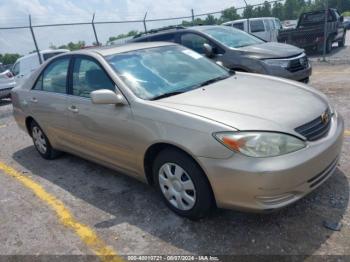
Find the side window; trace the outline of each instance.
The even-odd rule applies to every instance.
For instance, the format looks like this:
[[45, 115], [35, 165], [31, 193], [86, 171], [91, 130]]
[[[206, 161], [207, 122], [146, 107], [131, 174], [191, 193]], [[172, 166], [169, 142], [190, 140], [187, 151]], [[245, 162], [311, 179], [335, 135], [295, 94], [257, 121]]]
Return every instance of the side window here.
[[209, 43], [209, 41], [205, 38], [196, 34], [190, 33], [188, 33], [181, 36], [181, 44], [199, 53], [204, 54], [204, 51], [203, 44], [207, 43], [208, 45]]
[[19, 69], [20, 62], [19, 62], [15, 63], [15, 64], [12, 69], [12, 72], [14, 76], [18, 75], [20, 72], [20, 67]]
[[69, 64], [69, 58], [63, 58], [55, 61], [54, 61], [47, 66], [42, 74], [42, 90], [44, 91], [65, 94], [66, 92], [67, 76]]
[[241, 23], [236, 23], [232, 24], [233, 27], [238, 29], [244, 31], [244, 26], [243, 22], [239, 22]]
[[43, 84], [43, 78], [41, 74], [40, 76], [37, 80], [37, 81], [34, 87], [32, 88], [35, 90], [42, 90]]
[[265, 31], [264, 24], [262, 20], [252, 20], [254, 21], [250, 21], [250, 29], [252, 33], [257, 32], [263, 32]]
[[150, 41], [159, 41], [174, 42], [175, 40], [175, 34], [159, 34], [161, 35], [156, 35], [152, 37], [150, 37]]
[[91, 92], [96, 90], [103, 89], [109, 89], [115, 91], [115, 85], [108, 76], [98, 63], [90, 59], [84, 58], [76, 58], [74, 63], [73, 76], [73, 95], [89, 98]]

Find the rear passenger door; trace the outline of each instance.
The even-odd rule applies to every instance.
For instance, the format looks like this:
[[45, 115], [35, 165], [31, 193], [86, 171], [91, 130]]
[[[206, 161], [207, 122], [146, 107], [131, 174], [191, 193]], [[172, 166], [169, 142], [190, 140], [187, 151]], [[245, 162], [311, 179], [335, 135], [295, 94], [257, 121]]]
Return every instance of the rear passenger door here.
[[67, 104], [67, 94], [68, 72], [70, 60], [70, 56], [52, 60], [41, 73], [39, 77], [38, 77], [34, 86], [30, 91], [26, 102], [29, 106], [29, 108], [33, 117], [38, 123], [47, 135], [54, 147], [59, 148], [65, 147], [67, 142], [66, 139], [68, 133]]

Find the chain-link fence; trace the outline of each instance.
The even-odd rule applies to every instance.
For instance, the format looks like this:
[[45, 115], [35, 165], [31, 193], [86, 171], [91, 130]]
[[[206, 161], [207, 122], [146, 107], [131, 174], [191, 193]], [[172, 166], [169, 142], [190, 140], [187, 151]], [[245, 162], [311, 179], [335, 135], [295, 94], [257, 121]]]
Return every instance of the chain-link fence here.
[[[146, 33], [152, 30], [169, 26], [180, 25], [184, 26], [201, 25], [223, 24], [247, 31], [252, 34], [267, 41], [275, 41], [292, 44], [311, 51], [317, 54], [323, 54], [323, 61], [328, 57], [333, 45], [337, 44], [342, 47], [348, 44], [343, 25], [342, 15], [334, 9], [329, 9], [341, 4], [342, 0], [338, 0], [334, 3], [330, 0], [305, 1], [301, 0], [285, 0], [266, 1], [252, 6], [244, 0], [245, 5], [240, 7], [233, 7], [222, 10], [207, 12], [200, 12], [204, 10], [191, 9], [183, 16], [178, 17], [156, 18], [147, 13], [141, 18], [133, 20], [101, 20], [95, 19], [95, 15], [84, 21], [49, 24], [38, 23], [28, 15], [28, 24], [17, 26], [0, 26], [0, 43], [9, 39], [8, 34], [12, 35], [11, 39], [17, 38], [19, 42], [39, 54], [39, 50], [49, 48], [62, 48], [75, 49], [95, 45], [123, 44], [140, 32]], [[291, 5], [292, 1], [299, 3], [298, 8]], [[299, 20], [297, 16], [304, 13]], [[308, 10], [313, 12], [305, 14]], [[346, 8], [343, 4], [342, 11]]]

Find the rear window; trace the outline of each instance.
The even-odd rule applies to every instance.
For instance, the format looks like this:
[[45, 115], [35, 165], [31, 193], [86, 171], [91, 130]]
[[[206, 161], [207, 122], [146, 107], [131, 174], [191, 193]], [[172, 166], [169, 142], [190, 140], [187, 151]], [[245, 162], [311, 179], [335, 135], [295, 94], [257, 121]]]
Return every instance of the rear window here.
[[64, 53], [65, 52], [52, 52], [54, 53], [49, 53], [43, 54], [44, 61], [45, 61], [57, 55]]
[[241, 23], [236, 23], [232, 24], [232, 26], [240, 30], [244, 30], [244, 26], [243, 22], [239, 22]]
[[[320, 12], [307, 13], [302, 15], [300, 25], [315, 24], [324, 23], [325, 19], [325, 11], [318, 11]], [[334, 21], [333, 20], [334, 18], [331, 12], [328, 12], [328, 22]]]
[[149, 38], [149, 41], [157, 41], [174, 42], [175, 40], [175, 34], [162, 34], [158, 35], [152, 36]]
[[265, 31], [264, 24], [262, 20], [252, 20], [254, 21], [250, 21], [250, 29], [252, 33], [257, 32], [263, 32]]

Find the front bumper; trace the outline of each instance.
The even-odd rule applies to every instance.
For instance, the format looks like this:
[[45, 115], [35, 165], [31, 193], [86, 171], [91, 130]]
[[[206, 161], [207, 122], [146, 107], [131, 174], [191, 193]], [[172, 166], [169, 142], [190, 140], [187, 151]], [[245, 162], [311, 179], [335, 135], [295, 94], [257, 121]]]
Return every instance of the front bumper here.
[[295, 72], [291, 72], [284, 68], [275, 66], [269, 66], [267, 69], [267, 73], [270, 75], [274, 76], [281, 77], [297, 81], [306, 82], [308, 82], [308, 80], [312, 73], [312, 68], [310, 64], [309, 64], [307, 68]]
[[344, 123], [342, 117], [336, 114], [332, 119], [331, 127], [327, 135], [317, 141], [309, 142], [306, 148], [292, 153], [277, 157], [263, 158], [256, 158], [248, 157], [238, 153], [227, 159], [214, 159], [199, 157], [198, 161], [205, 171], [211, 184], [218, 207], [262, 212], [281, 208], [290, 204], [296, 201], [315, 189], [331, 176], [336, 167], [341, 151], [344, 129]]

